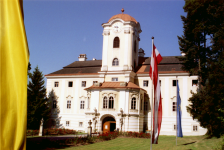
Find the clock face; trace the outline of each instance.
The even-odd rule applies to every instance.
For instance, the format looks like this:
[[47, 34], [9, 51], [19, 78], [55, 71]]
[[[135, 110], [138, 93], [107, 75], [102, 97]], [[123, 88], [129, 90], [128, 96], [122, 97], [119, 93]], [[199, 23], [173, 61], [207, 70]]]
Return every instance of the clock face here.
[[121, 24], [117, 22], [117, 24], [116, 22], [113, 26], [113, 30], [116, 34], [117, 33], [121, 31]]

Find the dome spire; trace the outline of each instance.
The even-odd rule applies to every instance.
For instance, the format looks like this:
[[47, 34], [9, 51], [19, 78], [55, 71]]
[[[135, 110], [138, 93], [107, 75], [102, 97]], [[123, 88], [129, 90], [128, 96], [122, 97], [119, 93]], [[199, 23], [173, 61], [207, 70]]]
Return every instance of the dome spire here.
[[124, 10], [123, 7], [121, 10], [121, 11], [123, 15]]

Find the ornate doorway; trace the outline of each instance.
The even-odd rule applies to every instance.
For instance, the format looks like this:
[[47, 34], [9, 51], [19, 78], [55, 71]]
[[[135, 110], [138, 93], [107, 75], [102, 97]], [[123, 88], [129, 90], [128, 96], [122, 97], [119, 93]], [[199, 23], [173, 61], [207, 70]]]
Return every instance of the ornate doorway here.
[[108, 116], [104, 118], [102, 122], [102, 129], [103, 133], [107, 132], [111, 132], [115, 130], [116, 128], [116, 122], [114, 118], [110, 116]]

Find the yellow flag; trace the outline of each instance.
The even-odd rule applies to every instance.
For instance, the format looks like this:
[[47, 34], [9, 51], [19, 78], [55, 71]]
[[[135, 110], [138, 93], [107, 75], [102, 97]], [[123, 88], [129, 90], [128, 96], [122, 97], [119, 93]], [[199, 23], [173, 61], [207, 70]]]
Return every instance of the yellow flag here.
[[29, 57], [29, 53], [25, 31], [24, 25], [23, 14], [22, 0], [0, 0], [0, 150], [21, 150], [26, 149], [26, 138], [27, 116], [27, 72]]

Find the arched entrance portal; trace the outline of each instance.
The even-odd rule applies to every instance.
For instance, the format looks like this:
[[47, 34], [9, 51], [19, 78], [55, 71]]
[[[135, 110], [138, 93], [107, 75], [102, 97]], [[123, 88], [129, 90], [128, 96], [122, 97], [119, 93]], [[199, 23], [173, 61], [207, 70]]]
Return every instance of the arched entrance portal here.
[[116, 122], [114, 118], [110, 116], [108, 116], [104, 118], [102, 122], [102, 129], [103, 133], [107, 132], [111, 132], [115, 130], [116, 128]]

